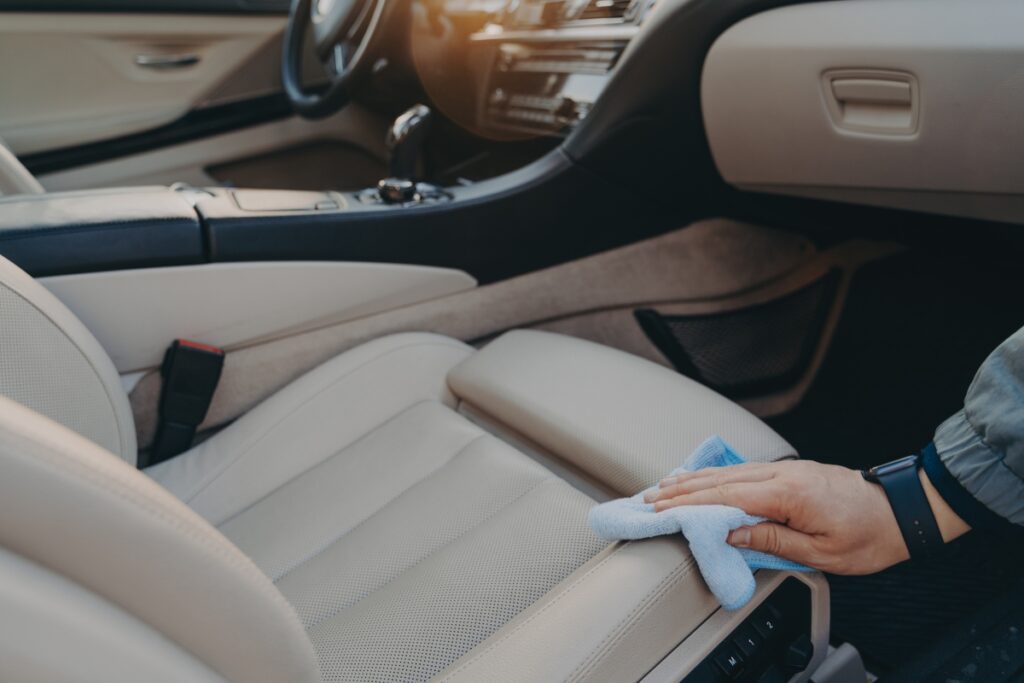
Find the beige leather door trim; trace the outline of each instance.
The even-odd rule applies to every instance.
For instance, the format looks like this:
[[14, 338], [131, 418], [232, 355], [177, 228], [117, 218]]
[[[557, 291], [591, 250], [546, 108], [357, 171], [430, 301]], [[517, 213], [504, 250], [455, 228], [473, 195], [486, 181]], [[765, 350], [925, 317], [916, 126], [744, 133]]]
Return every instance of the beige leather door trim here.
[[[285, 17], [267, 16], [5, 13], [0, 24], [0, 133], [15, 154], [20, 155], [111, 138], [152, 128], [175, 120], [201, 102], [216, 100], [218, 88], [229, 82], [233, 98], [277, 89], [277, 69], [262, 69], [257, 77], [239, 77], [239, 70], [279, 38], [285, 24]], [[156, 62], [177, 60], [181, 64], [154, 68]]]

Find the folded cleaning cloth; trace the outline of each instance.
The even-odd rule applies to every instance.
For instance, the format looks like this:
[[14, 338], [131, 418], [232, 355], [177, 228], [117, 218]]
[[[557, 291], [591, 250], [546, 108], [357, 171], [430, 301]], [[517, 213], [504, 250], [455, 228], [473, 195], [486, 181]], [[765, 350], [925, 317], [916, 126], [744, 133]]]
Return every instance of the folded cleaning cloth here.
[[[803, 571], [812, 571], [807, 567], [754, 550], [734, 548], [725, 541], [731, 530], [764, 522], [764, 517], [750, 515], [735, 507], [716, 505], [682, 506], [655, 513], [653, 504], [644, 503], [644, 495], [657, 487], [652, 487], [632, 497], [615, 500], [595, 506], [589, 514], [589, 524], [598, 536], [610, 540], [633, 540], [681, 532], [688, 541], [695, 560], [709, 588], [727, 610], [738, 609], [747, 603], [753, 595], [755, 584], [752, 570], [757, 568]], [[747, 462], [719, 437], [715, 436], [702, 443], [672, 475], [703, 469], [741, 464]]]

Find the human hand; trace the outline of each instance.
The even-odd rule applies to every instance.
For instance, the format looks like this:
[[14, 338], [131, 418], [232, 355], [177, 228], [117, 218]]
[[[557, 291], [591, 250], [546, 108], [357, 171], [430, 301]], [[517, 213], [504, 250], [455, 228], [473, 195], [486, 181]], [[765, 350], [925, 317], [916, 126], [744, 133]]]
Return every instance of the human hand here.
[[[767, 517], [771, 521], [734, 530], [727, 541], [735, 547], [756, 549], [834, 574], [867, 574], [877, 572], [909, 558], [909, 553], [882, 486], [866, 481], [857, 470], [809, 461], [782, 461], [768, 464], [748, 464], [719, 468], [711, 468], [667, 478], [646, 499], [659, 512], [676, 506], [720, 504], [737, 507], [750, 514]], [[939, 497], [925, 475], [920, 473], [945, 541], [965, 532], [968, 528]]]

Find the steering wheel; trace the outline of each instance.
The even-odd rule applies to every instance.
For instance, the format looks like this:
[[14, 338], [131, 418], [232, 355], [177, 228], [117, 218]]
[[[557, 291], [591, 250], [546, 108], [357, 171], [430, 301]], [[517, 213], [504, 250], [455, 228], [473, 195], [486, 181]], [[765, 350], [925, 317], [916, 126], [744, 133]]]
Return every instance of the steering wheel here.
[[[296, 112], [303, 117], [313, 119], [325, 117], [341, 109], [349, 100], [349, 86], [353, 79], [366, 65], [371, 45], [378, 34], [388, 0], [293, 0], [285, 36], [282, 63], [282, 79], [285, 91]], [[325, 91], [307, 92], [302, 85], [302, 62], [306, 32], [312, 24], [315, 54], [326, 68], [330, 79]]]

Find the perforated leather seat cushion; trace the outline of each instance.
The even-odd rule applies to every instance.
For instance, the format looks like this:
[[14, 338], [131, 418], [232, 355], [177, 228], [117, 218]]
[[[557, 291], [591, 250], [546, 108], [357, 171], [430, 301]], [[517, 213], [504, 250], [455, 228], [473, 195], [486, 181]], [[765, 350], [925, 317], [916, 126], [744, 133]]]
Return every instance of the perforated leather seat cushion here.
[[[427, 335], [405, 335], [380, 340], [335, 360], [305, 379], [195, 451], [150, 472], [156, 479], [193, 501], [203, 502], [199, 509], [264, 570], [295, 607], [317, 651], [325, 681], [417, 681], [430, 679], [549, 591], [605, 545], [585, 526], [586, 513], [592, 501], [541, 466], [459, 415], [444, 382], [448, 370], [472, 352], [462, 344]], [[275, 486], [247, 491], [246, 474], [265, 459], [287, 470]], [[269, 423], [274, 427], [263, 439], [250, 432]], [[210, 487], [222, 487], [226, 497], [206, 498]], [[234, 447], [242, 440], [254, 443], [239, 457]], [[247, 466], [224, 466], [241, 458]]]
[[[295, 607], [316, 648], [325, 681], [412, 681], [429, 679], [551, 589], [604, 545], [583, 524], [591, 501], [537, 465], [436, 402], [415, 405], [219, 527], [263, 568]], [[352, 505], [355, 489], [374, 500], [370, 505]], [[385, 474], [378, 477], [359, 477], [372, 469]]]

